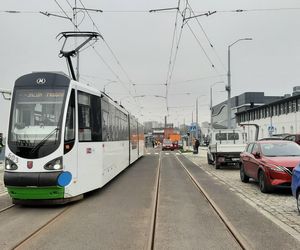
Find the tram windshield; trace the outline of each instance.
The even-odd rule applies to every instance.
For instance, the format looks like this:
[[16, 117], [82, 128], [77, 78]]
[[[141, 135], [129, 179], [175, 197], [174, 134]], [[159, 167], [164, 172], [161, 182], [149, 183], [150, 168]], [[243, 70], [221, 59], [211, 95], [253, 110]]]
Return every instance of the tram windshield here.
[[10, 121], [8, 143], [11, 150], [17, 155], [25, 158], [34, 159], [48, 155], [58, 148], [60, 141], [63, 108], [65, 100], [65, 95], [66, 89], [16, 89], [14, 94]]

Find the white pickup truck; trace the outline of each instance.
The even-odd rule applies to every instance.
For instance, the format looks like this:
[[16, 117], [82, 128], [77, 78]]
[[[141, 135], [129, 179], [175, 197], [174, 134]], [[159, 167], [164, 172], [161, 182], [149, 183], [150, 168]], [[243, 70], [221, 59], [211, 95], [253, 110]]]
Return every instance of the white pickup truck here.
[[238, 129], [215, 129], [210, 132], [209, 136], [210, 140], [207, 153], [207, 158], [208, 164], [214, 164], [216, 169], [218, 169], [223, 165], [230, 163], [236, 164], [240, 162], [240, 153], [245, 149], [247, 137], [246, 133]]

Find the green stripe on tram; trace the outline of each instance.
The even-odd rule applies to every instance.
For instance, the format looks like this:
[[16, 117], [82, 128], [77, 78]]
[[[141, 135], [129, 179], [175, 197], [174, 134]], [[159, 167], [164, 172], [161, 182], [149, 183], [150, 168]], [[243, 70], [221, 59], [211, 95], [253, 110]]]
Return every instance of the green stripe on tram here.
[[7, 189], [10, 196], [15, 199], [29, 200], [36, 199], [55, 199], [64, 198], [64, 187], [55, 186], [51, 187], [18, 187], [8, 186]]

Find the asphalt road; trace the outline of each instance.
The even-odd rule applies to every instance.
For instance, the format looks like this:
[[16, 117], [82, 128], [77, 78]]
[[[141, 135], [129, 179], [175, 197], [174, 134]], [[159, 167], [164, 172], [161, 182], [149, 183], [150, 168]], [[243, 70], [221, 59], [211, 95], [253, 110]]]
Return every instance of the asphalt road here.
[[[67, 208], [69, 209], [28, 241], [21, 245], [20, 249], [147, 249], [149, 238], [152, 211], [154, 200], [156, 176], [159, 165], [159, 159], [161, 156], [160, 177], [160, 182], [154, 242], [154, 249], [240, 249], [238, 244], [210, 206], [205, 198], [194, 186], [177, 159], [177, 156], [195, 177], [211, 197], [223, 211], [231, 222], [253, 249], [300, 249], [299, 241], [296, 240], [232, 192], [226, 186], [207, 174], [199, 167], [184, 157], [173, 152], [162, 152], [151, 149], [146, 155], [124, 171], [113, 180], [101, 189], [88, 193], [83, 200], [66, 206], [51, 208], [33, 208], [17, 206], [0, 214], [0, 249], [10, 249], [48, 220]], [[0, 197], [0, 203], [4, 202], [9, 203], [7, 197]]]
[[155, 155], [142, 158], [101, 189], [93, 192], [86, 196], [84, 200], [75, 205], [63, 216], [53, 223], [31, 240], [23, 245], [21, 249], [107, 249], [146, 249], [150, 228], [150, 223], [155, 180], [159, 158]]
[[233, 237], [208, 203], [204, 196], [197, 190], [176, 158], [174, 154], [167, 155], [163, 154], [162, 158], [161, 173], [157, 219], [155, 239], [154, 249], [241, 249]]

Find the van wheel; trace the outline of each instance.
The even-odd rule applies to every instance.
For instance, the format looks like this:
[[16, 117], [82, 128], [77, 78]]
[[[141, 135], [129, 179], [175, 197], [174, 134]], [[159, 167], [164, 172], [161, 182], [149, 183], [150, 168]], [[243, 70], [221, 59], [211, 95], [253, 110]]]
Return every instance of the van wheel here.
[[210, 158], [208, 152], [207, 154], [207, 161], [210, 166], [211, 164], [212, 166], [213, 162]]
[[214, 155], [215, 169], [220, 169], [220, 163], [218, 162], [218, 158], [216, 154]]
[[261, 192], [264, 193], [268, 193], [270, 192], [270, 188], [268, 186], [266, 182], [266, 178], [264, 172], [261, 170], [259, 173], [259, 187]]
[[249, 182], [249, 177], [246, 175], [243, 163], [240, 163], [240, 178], [242, 182], [247, 183]]

